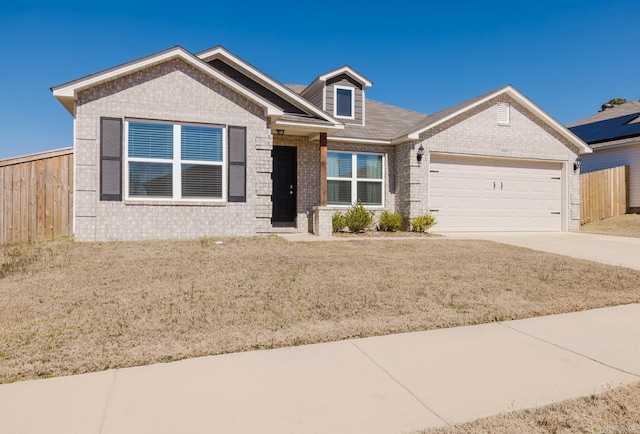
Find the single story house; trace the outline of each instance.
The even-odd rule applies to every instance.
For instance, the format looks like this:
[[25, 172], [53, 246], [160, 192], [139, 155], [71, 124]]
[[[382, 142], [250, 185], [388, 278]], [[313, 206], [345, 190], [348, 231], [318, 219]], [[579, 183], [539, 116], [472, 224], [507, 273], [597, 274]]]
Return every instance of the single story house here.
[[430, 211], [437, 219], [436, 231], [573, 231], [579, 229], [579, 175], [573, 166], [578, 156], [592, 151], [585, 143], [509, 84], [430, 116], [366, 98], [373, 82], [347, 65], [318, 76], [307, 86], [282, 84], [219, 45], [195, 55], [179, 46], [52, 88], [53, 93], [74, 118], [74, 231], [76, 240], [128, 240], [217, 236], [243, 236], [287, 232], [331, 233], [331, 214], [361, 200], [369, 210], [402, 212], [405, 221]]
[[629, 207], [640, 211], [640, 102], [630, 101], [614, 107], [603, 106], [601, 111], [591, 116], [568, 125], [569, 130], [591, 146], [594, 152], [581, 158], [581, 173], [587, 173], [599, 170], [625, 165], [629, 166]]

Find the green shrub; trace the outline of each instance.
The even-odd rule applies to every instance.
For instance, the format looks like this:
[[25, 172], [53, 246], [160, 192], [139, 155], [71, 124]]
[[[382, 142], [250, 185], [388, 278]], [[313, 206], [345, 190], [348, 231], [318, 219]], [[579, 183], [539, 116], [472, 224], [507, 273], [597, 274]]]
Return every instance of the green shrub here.
[[386, 210], [381, 213], [379, 218], [378, 225], [379, 230], [384, 231], [388, 231], [393, 232], [399, 229], [402, 225], [403, 217], [401, 213], [397, 212], [392, 213]]
[[358, 202], [350, 207], [347, 211], [345, 215], [345, 222], [350, 231], [355, 233], [360, 232], [370, 227], [373, 222], [373, 218], [374, 212], [366, 210], [364, 206], [360, 200]]
[[337, 212], [332, 215], [332, 226], [333, 232], [338, 232], [342, 230], [346, 227], [346, 220], [344, 215], [340, 212]]
[[424, 232], [436, 224], [435, 218], [429, 213], [422, 215], [417, 217], [411, 220], [412, 231]]

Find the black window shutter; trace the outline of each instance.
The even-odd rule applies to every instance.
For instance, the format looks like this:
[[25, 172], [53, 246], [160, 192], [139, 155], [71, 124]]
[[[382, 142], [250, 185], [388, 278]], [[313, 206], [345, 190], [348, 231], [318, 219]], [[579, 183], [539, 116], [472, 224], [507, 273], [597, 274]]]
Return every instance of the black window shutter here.
[[230, 126], [228, 128], [228, 202], [246, 202], [246, 127]]
[[122, 119], [118, 118], [113, 118], [101, 117], [100, 122], [100, 201], [122, 201]]

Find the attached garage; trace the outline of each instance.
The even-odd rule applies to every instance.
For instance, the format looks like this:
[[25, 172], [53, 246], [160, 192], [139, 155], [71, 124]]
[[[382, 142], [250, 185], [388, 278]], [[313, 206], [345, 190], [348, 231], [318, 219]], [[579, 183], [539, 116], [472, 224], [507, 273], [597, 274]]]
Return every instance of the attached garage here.
[[429, 187], [431, 211], [438, 221], [433, 231], [442, 232], [547, 231], [562, 231], [563, 201], [562, 163], [545, 161], [468, 157], [437, 154], [431, 154], [429, 170]]
[[[406, 135], [411, 141], [409, 151], [415, 155], [415, 163], [409, 172], [409, 188], [398, 192], [399, 201], [411, 219], [430, 211], [437, 220], [432, 232], [539, 232], [578, 231], [580, 224], [580, 182], [579, 175], [580, 155], [592, 152], [591, 148], [511, 86], [489, 93], [431, 115]], [[404, 167], [399, 167], [399, 173], [405, 176]]]

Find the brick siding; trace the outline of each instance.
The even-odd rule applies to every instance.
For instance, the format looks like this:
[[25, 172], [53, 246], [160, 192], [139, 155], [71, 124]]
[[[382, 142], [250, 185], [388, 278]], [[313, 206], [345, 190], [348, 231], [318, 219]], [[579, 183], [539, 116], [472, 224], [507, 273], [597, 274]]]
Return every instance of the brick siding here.
[[[429, 153], [444, 153], [486, 157], [527, 159], [564, 162], [563, 176], [564, 190], [568, 195], [568, 209], [563, 217], [569, 231], [579, 230], [579, 197], [579, 174], [574, 172], [572, 166], [578, 154], [578, 149], [509, 96], [501, 95], [422, 134], [419, 140], [407, 145], [400, 145], [398, 149], [410, 149], [411, 154], [409, 172], [409, 191], [401, 195], [400, 207], [407, 212], [411, 218], [429, 211]], [[496, 119], [496, 105], [498, 101], [509, 102], [511, 108], [509, 125], [498, 125]], [[420, 166], [416, 161], [415, 153], [421, 144], [427, 153]]]
[[[171, 60], [121, 78], [101, 84], [79, 94], [76, 112], [76, 145], [75, 238], [80, 241], [185, 238], [211, 236], [252, 235], [271, 232], [271, 160], [272, 138], [261, 107], [180, 60]], [[247, 126], [247, 203], [206, 203], [196, 204], [177, 202], [171, 204], [141, 201], [105, 202], [99, 200], [99, 120], [101, 116], [158, 120], [170, 122], [195, 122], [211, 124]]]

